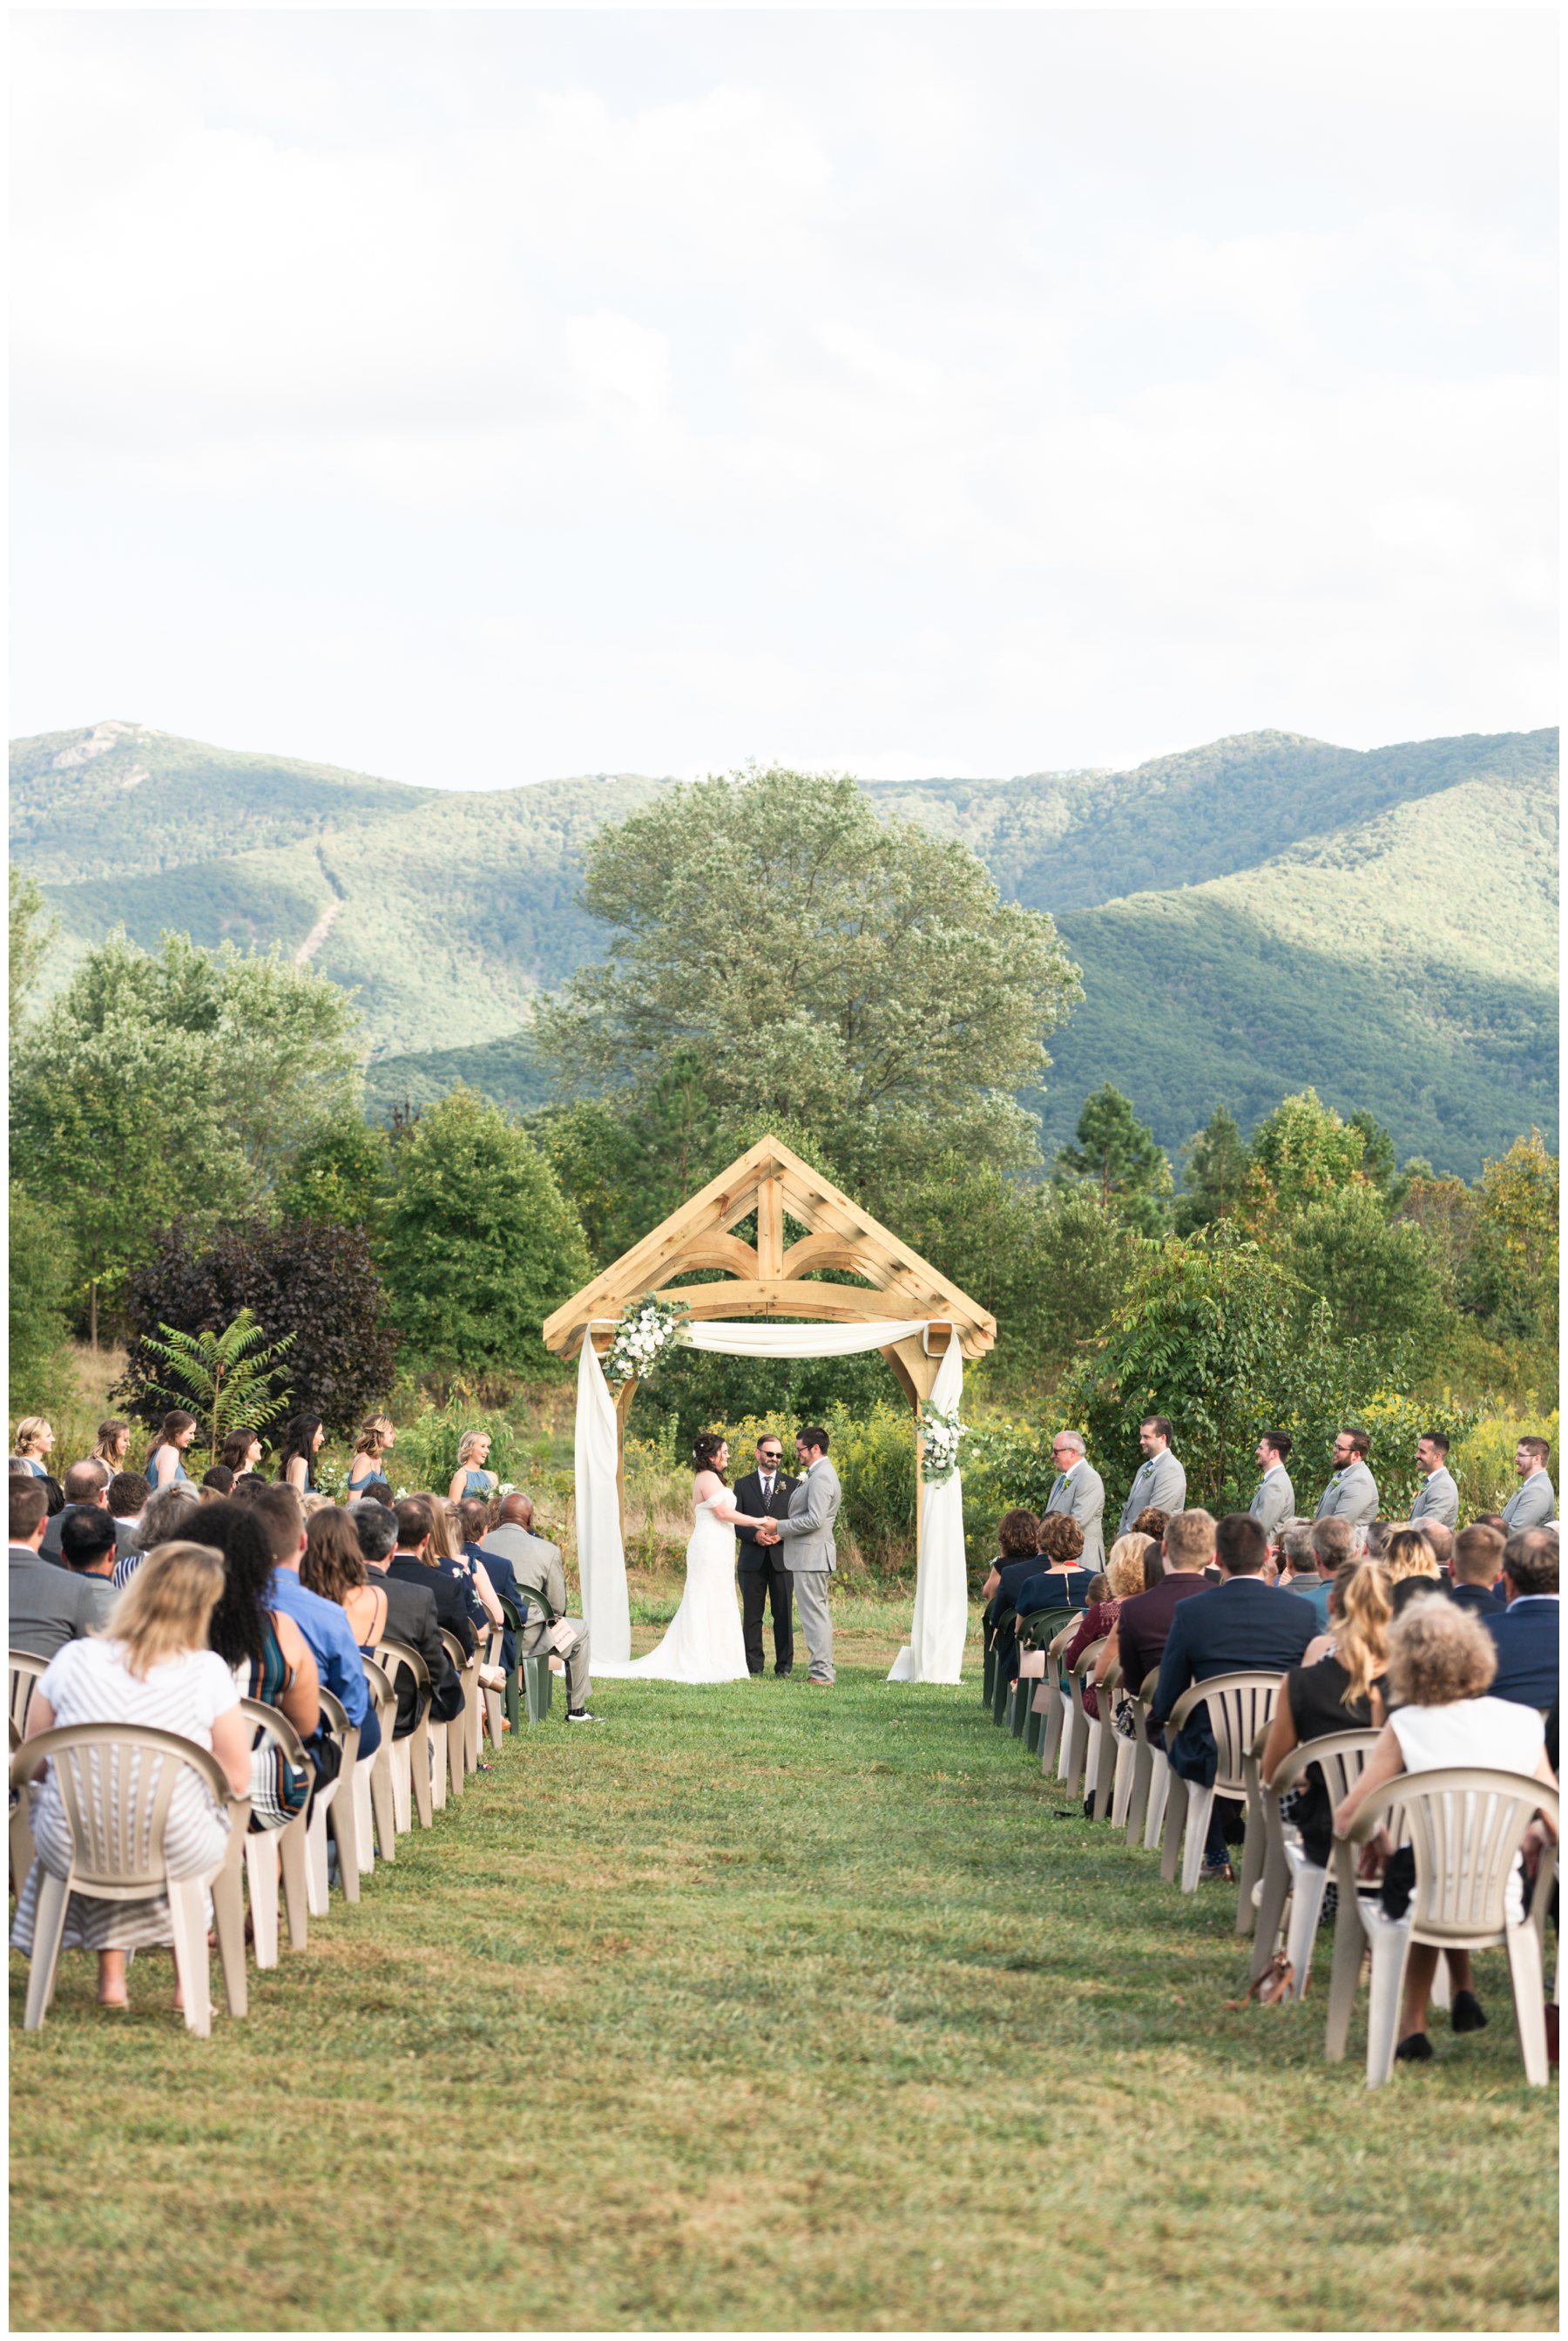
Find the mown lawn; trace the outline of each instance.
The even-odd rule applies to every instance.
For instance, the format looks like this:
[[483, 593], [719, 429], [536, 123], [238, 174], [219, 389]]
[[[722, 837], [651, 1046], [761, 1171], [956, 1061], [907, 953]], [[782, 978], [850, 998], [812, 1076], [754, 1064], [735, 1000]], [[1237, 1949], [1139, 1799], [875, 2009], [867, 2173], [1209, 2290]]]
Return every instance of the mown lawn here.
[[189, 2041], [168, 2011], [168, 1964], [137, 1962], [128, 2020], [98, 2016], [86, 1960], [71, 1956], [45, 2034], [20, 2034], [24, 1961], [12, 1957], [13, 2325], [25, 2329], [680, 2327], [1539, 2329], [1555, 2325], [1556, 2094], [1523, 2088], [1500, 1957], [1481, 1977], [1493, 2027], [1369, 2095], [1358, 2062], [1324, 2067], [1322, 1981], [1301, 2010], [1227, 2010], [1245, 1971], [1223, 1888], [1185, 1901], [1159, 1885], [1152, 1859], [1060, 1812], [1061, 1794], [983, 1714], [977, 1691], [895, 1689], [881, 1680], [898, 1620], [846, 1609], [845, 1670], [832, 1694], [772, 1679], [714, 1691], [607, 1683], [599, 1730], [567, 1733], [556, 1710], [367, 1887], [362, 1906], [313, 1926], [311, 1950], [253, 1983], [251, 2018]]

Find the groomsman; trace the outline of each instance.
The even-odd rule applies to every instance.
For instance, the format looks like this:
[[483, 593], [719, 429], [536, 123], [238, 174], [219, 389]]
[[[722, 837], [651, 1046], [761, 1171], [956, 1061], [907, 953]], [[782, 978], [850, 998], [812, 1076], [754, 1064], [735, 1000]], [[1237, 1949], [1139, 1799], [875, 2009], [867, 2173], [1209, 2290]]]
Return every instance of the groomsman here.
[[[779, 1546], [760, 1545], [756, 1529], [741, 1526], [737, 1529], [745, 1649], [749, 1672], [758, 1678], [765, 1672], [763, 1626], [765, 1607], [771, 1605], [776, 1676], [788, 1677], [793, 1669], [792, 1578]], [[777, 1433], [765, 1435], [757, 1444], [757, 1469], [737, 1482], [733, 1494], [737, 1509], [749, 1515], [781, 1519], [789, 1516], [790, 1496], [799, 1482], [797, 1477], [782, 1472], [782, 1440]]]
[[1139, 1430], [1139, 1442], [1146, 1459], [1136, 1475], [1117, 1527], [1117, 1538], [1127, 1533], [1141, 1512], [1153, 1507], [1171, 1516], [1186, 1509], [1186, 1469], [1171, 1451], [1172, 1424], [1160, 1414], [1144, 1419]]
[[1065, 1513], [1076, 1519], [1085, 1537], [1080, 1566], [1093, 1573], [1103, 1569], [1106, 1561], [1103, 1533], [1104, 1484], [1100, 1475], [1087, 1464], [1084, 1439], [1075, 1431], [1065, 1430], [1053, 1439], [1052, 1453], [1057, 1472], [1046, 1508], [1047, 1514]]
[[1295, 1513], [1295, 1500], [1293, 1484], [1285, 1468], [1294, 1442], [1288, 1433], [1272, 1430], [1260, 1436], [1255, 1459], [1262, 1476], [1249, 1505], [1249, 1516], [1258, 1521], [1271, 1547], [1277, 1544], [1279, 1529]]
[[1368, 1524], [1378, 1517], [1379, 1492], [1366, 1459], [1370, 1449], [1370, 1435], [1358, 1429], [1341, 1428], [1334, 1441], [1333, 1457], [1335, 1469], [1316, 1507], [1315, 1518], [1341, 1517], [1354, 1524]]
[[1451, 1530], [1457, 1529], [1459, 1503], [1457, 1486], [1445, 1464], [1450, 1442], [1443, 1433], [1429, 1430], [1417, 1440], [1416, 1461], [1424, 1479], [1409, 1514], [1409, 1522], [1436, 1521]]
[[1506, 1505], [1503, 1515], [1510, 1537], [1526, 1529], [1549, 1524], [1556, 1518], [1557, 1505], [1547, 1470], [1550, 1456], [1549, 1443], [1543, 1439], [1528, 1437], [1519, 1439], [1513, 1463], [1521, 1483]]

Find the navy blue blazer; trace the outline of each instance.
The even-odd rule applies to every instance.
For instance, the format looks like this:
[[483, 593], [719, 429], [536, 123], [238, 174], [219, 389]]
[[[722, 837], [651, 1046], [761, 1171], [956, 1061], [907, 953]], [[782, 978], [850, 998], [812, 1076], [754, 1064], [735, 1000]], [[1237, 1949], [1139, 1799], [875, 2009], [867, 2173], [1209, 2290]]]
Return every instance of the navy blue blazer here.
[[1492, 1696], [1545, 1710], [1552, 1707], [1559, 1697], [1559, 1602], [1554, 1596], [1519, 1596], [1501, 1614], [1482, 1618], [1498, 1647], [1498, 1670], [1490, 1689]]
[[[1164, 1650], [1151, 1720], [1161, 1725], [1191, 1684], [1231, 1672], [1283, 1670], [1297, 1663], [1321, 1628], [1308, 1601], [1265, 1582], [1260, 1576], [1240, 1576], [1182, 1601], [1173, 1614]], [[1166, 1750], [1178, 1777], [1213, 1785], [1216, 1752], [1206, 1709], [1198, 1708]]]
[[[523, 1623], [528, 1619], [528, 1606], [515, 1579], [511, 1562], [505, 1556], [465, 1539], [462, 1549], [469, 1559], [483, 1568], [498, 1598], [513, 1603]], [[502, 1634], [501, 1662], [503, 1669], [510, 1671], [517, 1665], [515, 1637], [509, 1626]]]
[[1491, 1588], [1470, 1582], [1462, 1581], [1446, 1585], [1447, 1595], [1455, 1604], [1471, 1614], [1485, 1618], [1502, 1614], [1505, 1604]]

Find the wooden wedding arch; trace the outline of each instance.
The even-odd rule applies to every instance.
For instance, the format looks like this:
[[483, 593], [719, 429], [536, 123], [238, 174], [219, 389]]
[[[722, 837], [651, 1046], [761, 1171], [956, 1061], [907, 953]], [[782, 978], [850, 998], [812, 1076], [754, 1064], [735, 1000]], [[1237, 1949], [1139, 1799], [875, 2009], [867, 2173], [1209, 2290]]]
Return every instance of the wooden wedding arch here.
[[[759, 1141], [551, 1315], [541, 1329], [547, 1347], [561, 1356], [575, 1355], [587, 1330], [601, 1356], [610, 1343], [613, 1324], [629, 1306], [649, 1292], [684, 1303], [692, 1319], [774, 1318], [856, 1324], [928, 1319], [929, 1334], [894, 1340], [881, 1350], [916, 1413], [928, 1396], [948, 1340], [958, 1339], [967, 1360], [979, 1357], [995, 1346], [995, 1318], [781, 1141], [769, 1134]], [[615, 1403], [620, 1446], [636, 1382], [622, 1384]], [[863, 1286], [807, 1280], [838, 1270], [864, 1278]], [[673, 1278], [706, 1270], [717, 1272], [714, 1281], [672, 1285]], [[755, 1213], [756, 1242], [747, 1243], [733, 1230]], [[808, 1231], [787, 1245], [786, 1217]]]

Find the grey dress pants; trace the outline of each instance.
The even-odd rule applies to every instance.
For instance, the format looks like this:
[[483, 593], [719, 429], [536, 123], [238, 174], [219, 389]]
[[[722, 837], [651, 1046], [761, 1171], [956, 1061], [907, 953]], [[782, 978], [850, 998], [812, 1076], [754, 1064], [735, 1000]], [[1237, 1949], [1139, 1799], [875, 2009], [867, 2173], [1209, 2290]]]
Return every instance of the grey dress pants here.
[[809, 1659], [809, 1679], [831, 1684], [836, 1679], [833, 1659], [833, 1636], [828, 1594], [830, 1571], [790, 1571], [800, 1623]]

